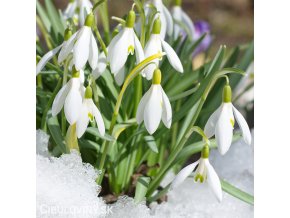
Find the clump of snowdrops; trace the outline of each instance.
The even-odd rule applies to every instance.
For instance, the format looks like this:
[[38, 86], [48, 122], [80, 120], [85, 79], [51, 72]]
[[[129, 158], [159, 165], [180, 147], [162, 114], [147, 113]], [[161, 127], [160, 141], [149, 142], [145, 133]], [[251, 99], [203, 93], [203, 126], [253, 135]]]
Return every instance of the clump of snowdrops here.
[[[64, 153], [68, 153], [73, 149], [78, 150], [84, 162], [90, 163], [101, 172], [96, 182], [103, 187], [102, 195], [111, 194], [116, 196], [126, 194], [134, 197], [137, 203], [145, 199], [150, 202], [160, 199], [171, 189], [181, 185], [185, 178], [193, 175], [192, 181], [208, 184], [218, 200], [222, 201], [222, 190], [249, 203], [253, 203], [253, 197], [219, 178], [209, 160], [210, 150], [218, 148], [222, 156], [226, 153], [234, 141], [243, 138], [248, 145], [252, 142], [249, 128], [243, 116], [233, 105], [237, 99], [232, 99], [232, 92], [245, 74], [244, 72], [253, 61], [253, 43], [227, 49], [223, 44], [212, 58], [207, 56], [199, 67], [194, 66], [192, 60], [197, 52], [207, 54], [211, 38], [209, 32], [201, 32], [182, 8], [182, 0], [172, 1], [172, 12], [159, 0], [148, 1], [134, 0], [132, 7], [123, 17], [109, 17], [108, 13], [109, 1], [72, 0], [64, 11], [57, 10], [51, 0], [45, 0], [44, 6], [37, 2], [37, 18], [38, 32], [36, 45], [37, 61], [37, 104], [36, 108], [37, 126], [50, 135], [50, 151], [52, 155], [59, 156]], [[171, 169], [177, 174], [173, 182], [165, 187], [159, 186], [162, 180]], [[193, 164], [186, 164], [194, 153], [201, 157]], [[233, 132], [236, 122], [241, 131]], [[239, 87], [239, 94], [244, 91]]]

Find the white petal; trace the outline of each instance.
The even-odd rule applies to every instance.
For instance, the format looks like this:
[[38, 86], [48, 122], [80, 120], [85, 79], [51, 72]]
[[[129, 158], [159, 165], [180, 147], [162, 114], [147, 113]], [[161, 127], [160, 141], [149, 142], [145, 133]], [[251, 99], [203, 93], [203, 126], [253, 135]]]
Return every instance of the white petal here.
[[180, 185], [193, 171], [199, 162], [199, 160], [183, 168], [177, 175], [171, 184], [171, 189], [173, 189]]
[[79, 79], [72, 79], [72, 85], [71, 89], [68, 94], [65, 101], [64, 108], [65, 115], [67, 120], [71, 125], [75, 123], [77, 120], [80, 114], [82, 106], [82, 98], [81, 94], [79, 90], [80, 86], [80, 82]]
[[92, 111], [96, 121], [98, 128], [99, 131], [102, 136], [104, 136], [105, 132], [105, 127], [103, 119], [97, 107], [93, 104], [93, 108], [92, 106], [93, 111]]
[[144, 60], [144, 52], [141, 44], [135, 33], [134, 34], [135, 49], [136, 59], [137, 64]]
[[190, 38], [193, 39], [194, 39], [195, 33], [195, 28], [193, 23], [190, 17], [183, 11], [182, 12], [182, 18], [185, 24], [190, 31], [191, 35]]
[[145, 107], [144, 114], [144, 123], [146, 128], [151, 135], [156, 131], [159, 125], [161, 119], [162, 113], [162, 95], [159, 89], [158, 85], [152, 85], [152, 91], [150, 95], [147, 103]]
[[93, 70], [97, 67], [98, 63], [98, 51], [99, 53], [97, 43], [92, 33], [91, 34], [90, 45], [89, 50], [90, 48], [89, 57], [89, 63], [91, 67]]
[[208, 138], [212, 137], [215, 133], [215, 130], [216, 124], [219, 118], [222, 106], [222, 105], [220, 106], [214, 112], [209, 118], [204, 128], [204, 132], [205, 134]]
[[62, 42], [62, 44], [58, 46], [52, 50], [46, 53], [41, 59], [38, 63], [36, 67], [36, 75], [40, 74], [39, 73], [50, 59], [59, 51], [63, 44]]
[[233, 127], [231, 121], [233, 118], [232, 106], [231, 103], [223, 103], [221, 110], [221, 113], [216, 125], [215, 132], [215, 136], [217, 141], [219, 152], [223, 155], [226, 153], [231, 145], [233, 132]]
[[220, 203], [222, 200], [222, 190], [220, 181], [218, 176], [211, 164], [210, 164], [208, 160], [205, 160], [205, 163], [207, 171], [207, 182], [214, 194]]
[[130, 42], [130, 36], [132, 33], [133, 29], [129, 28], [124, 28], [124, 30], [114, 37], [109, 46], [108, 55], [108, 60], [110, 64], [112, 74], [113, 73], [118, 72], [125, 64], [126, 61], [128, 56], [128, 48], [130, 45], [130, 43], [133, 43], [132, 46], [134, 46], [134, 41], [132, 42], [133, 41]]
[[84, 83], [85, 77], [84, 70], [80, 69], [79, 72], [80, 73], [80, 77], [79, 77], [82, 84]]
[[75, 40], [78, 32], [77, 32], [73, 34], [65, 43], [61, 49], [59, 54], [58, 57], [58, 63], [60, 63], [64, 61], [71, 52], [72, 52]]
[[121, 68], [115, 75], [115, 79], [118, 86], [121, 86], [123, 84], [125, 77], [125, 66]]
[[99, 57], [98, 62], [98, 63], [97, 67], [93, 70], [92, 74], [94, 78], [95, 79], [96, 79], [102, 75], [102, 73], [104, 73], [106, 69], [107, 65], [107, 59], [104, 52], [102, 52]]
[[66, 9], [65, 10], [63, 14], [64, 14], [65, 19], [67, 19], [73, 17], [74, 14], [77, 6], [77, 2], [73, 2], [68, 4]]
[[151, 85], [151, 87], [144, 95], [141, 99], [138, 106], [137, 110], [136, 119], [138, 124], [141, 124], [144, 118], [144, 113], [145, 107], [151, 94], [153, 88]]
[[76, 69], [78, 70], [82, 69], [85, 65], [89, 57], [89, 48], [91, 36], [92, 32], [91, 33], [91, 28], [87, 27], [88, 26], [83, 26], [78, 35], [78, 38], [74, 46], [73, 56]]
[[160, 13], [156, 14], [154, 18], [154, 20], [158, 17], [160, 17], [161, 23], [161, 30], [160, 35], [162, 39], [164, 39], [166, 34], [167, 25], [167, 21], [166, 17], [164, 13], [163, 6], [164, 8], [162, 1], [159, 0], [151, 2], [153, 3], [153, 4]]
[[80, 23], [82, 26], [85, 22], [85, 19], [87, 15], [91, 12], [91, 8], [93, 7], [90, 1], [84, 0], [81, 1], [80, 10]]
[[[177, 22], [182, 22], [182, 14], [181, 16], [182, 11], [180, 6], [174, 6], [172, 9], [172, 13], [174, 20], [179, 21]], [[181, 29], [179, 24], [177, 23], [175, 23], [174, 26], [174, 39], [177, 39], [179, 35]]]
[[163, 104], [162, 105], [163, 109], [162, 114], [162, 120], [164, 124], [167, 128], [170, 128], [171, 127], [172, 117], [172, 110], [170, 102], [166, 94], [160, 84], [160, 88], [162, 95]]
[[242, 114], [233, 106], [231, 107], [233, 107], [233, 111], [236, 119], [242, 132], [244, 141], [249, 145], [251, 144], [251, 134], [247, 123]]
[[166, 30], [168, 35], [171, 36], [173, 32], [173, 20], [171, 15], [167, 8], [163, 5], [163, 11], [166, 21], [167, 25]]
[[179, 72], [183, 73], [183, 67], [180, 61], [180, 60], [175, 52], [168, 43], [163, 40], [161, 40], [162, 46], [167, 55], [167, 57], [169, 61], [173, 68]]
[[76, 124], [76, 130], [78, 138], [79, 138], [83, 135], [87, 128], [89, 122], [88, 111], [89, 113], [85, 99], [82, 105], [81, 112]]
[[67, 95], [71, 88], [71, 81], [72, 83], [71, 79], [67, 84], [62, 87], [56, 96], [53, 102], [52, 109], [52, 115], [55, 116], [60, 112], [63, 106]]

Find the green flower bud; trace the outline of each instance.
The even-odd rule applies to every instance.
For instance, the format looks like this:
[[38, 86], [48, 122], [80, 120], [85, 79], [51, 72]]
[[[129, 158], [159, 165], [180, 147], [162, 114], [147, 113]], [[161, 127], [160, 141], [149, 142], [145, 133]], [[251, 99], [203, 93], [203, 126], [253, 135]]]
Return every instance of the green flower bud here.
[[64, 39], [65, 41], [70, 40], [68, 39], [72, 36], [72, 32], [70, 28], [67, 28], [64, 33]]
[[73, 66], [72, 71], [72, 77], [75, 78], [79, 78], [80, 74], [80, 72], [76, 70], [75, 66]]
[[232, 94], [231, 87], [229, 85], [225, 85], [223, 91], [223, 102], [226, 103], [230, 103], [231, 101]]
[[89, 86], [87, 86], [85, 92], [85, 98], [87, 99], [91, 99], [92, 97], [92, 88]]
[[208, 145], [205, 145], [202, 150], [201, 152], [201, 156], [202, 158], [207, 159], [209, 156], [210, 150]]
[[135, 20], [135, 12], [132, 10], [131, 9], [127, 17], [126, 22], [126, 27], [131, 28], [135, 27], [134, 26]]
[[155, 69], [154, 73], [153, 74], [152, 84], [157, 85], [159, 85], [161, 82], [162, 74], [161, 76], [161, 71], [159, 69]]
[[177, 6], [181, 6], [182, 4], [182, 0], [175, 0], [174, 5]]
[[161, 30], [161, 21], [159, 17], [156, 19], [155, 20], [153, 25], [152, 32], [154, 34], [160, 34]]
[[94, 17], [93, 13], [91, 13], [87, 15], [85, 22], [85, 26], [87, 26], [92, 28], [94, 24]]

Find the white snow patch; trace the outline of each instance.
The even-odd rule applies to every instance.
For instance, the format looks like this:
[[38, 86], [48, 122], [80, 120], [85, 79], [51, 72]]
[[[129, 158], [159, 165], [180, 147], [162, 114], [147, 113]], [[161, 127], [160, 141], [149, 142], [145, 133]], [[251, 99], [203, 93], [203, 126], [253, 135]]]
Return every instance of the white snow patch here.
[[36, 131], [36, 153], [43, 156], [48, 157], [50, 156], [48, 149], [48, 147], [49, 135], [48, 135], [43, 131], [39, 129], [39, 130]]

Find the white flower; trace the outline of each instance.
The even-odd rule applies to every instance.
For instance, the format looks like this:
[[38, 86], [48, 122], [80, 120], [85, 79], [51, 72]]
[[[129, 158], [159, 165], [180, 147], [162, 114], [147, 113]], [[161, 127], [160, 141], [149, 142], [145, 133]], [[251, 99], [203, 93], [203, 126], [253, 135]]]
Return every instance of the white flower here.
[[79, 117], [81, 109], [82, 103], [82, 98], [83, 88], [80, 77], [79, 76], [80, 72], [73, 72], [73, 75], [66, 85], [65, 84], [62, 88], [58, 93], [55, 98], [52, 107], [52, 115], [55, 116], [60, 112], [63, 106], [64, 106], [64, 112], [67, 120], [70, 124], [71, 125], [75, 123]]
[[140, 42], [135, 33], [133, 28], [135, 20], [135, 12], [131, 10], [128, 15], [125, 28], [113, 38], [108, 47], [108, 62], [110, 63], [111, 71], [115, 76], [121, 69], [125, 65], [128, 55], [131, 54], [133, 55], [135, 51], [136, 53], [136, 62], [139, 63], [144, 59], [144, 53]]
[[[146, 58], [152, 55], [159, 53], [163, 51], [165, 52], [169, 61], [169, 62], [176, 71], [183, 73], [183, 67], [179, 58], [175, 52], [172, 48], [168, 43], [164, 41], [160, 35], [160, 26], [162, 26], [162, 22], [160, 25], [160, 19], [157, 18], [154, 22], [151, 36], [145, 47], [145, 58]], [[141, 74], [149, 80], [153, 78], [152, 77], [154, 70], [159, 64], [160, 59], [156, 59], [153, 61], [155, 65], [152, 64], [147, 66]]]
[[201, 157], [199, 160], [183, 168], [177, 175], [173, 181], [171, 185], [172, 189], [177, 187], [178, 186], [193, 172], [197, 165], [199, 165], [198, 166], [194, 173], [194, 179], [196, 183], [199, 180], [202, 184], [205, 180], [209, 186], [217, 199], [220, 203], [222, 200], [222, 190], [220, 181], [218, 176], [214, 169], [207, 158]]
[[[65, 19], [74, 18], [75, 18], [80, 21], [80, 24], [83, 25], [85, 20], [85, 18], [91, 11], [93, 6], [91, 2], [88, 0], [73, 0], [69, 2], [69, 3], [63, 14]], [[76, 13], [79, 11], [79, 14]]]
[[[70, 29], [66, 29], [65, 32], [64, 36], [64, 40], [62, 44], [58, 46], [44, 55], [38, 63], [36, 69], [36, 75], [40, 74], [39, 73], [51, 58], [58, 53], [59, 49], [60, 51], [58, 58], [58, 62], [60, 63], [64, 61], [66, 59], [70, 52], [67, 53], [66, 51], [70, 49], [71, 51], [73, 44], [74, 40], [76, 36], [76, 33], [72, 35], [72, 33]], [[70, 48], [71, 46], [71, 50]]]
[[152, 84], [149, 90], [145, 93], [140, 102], [138, 106], [136, 118], [138, 124], [141, 124], [143, 120], [146, 128], [149, 133], [152, 134], [155, 132], [159, 125], [161, 118], [166, 128], [170, 128], [172, 120], [172, 111], [170, 103], [168, 98], [160, 84], [161, 80], [161, 73], [159, 69], [156, 69], [153, 77]]
[[174, 24], [174, 37], [176, 40], [182, 31], [182, 27], [178, 24], [180, 23], [184, 24], [187, 29], [187, 31], [189, 31], [190, 36], [188, 36], [192, 39], [194, 39], [195, 32], [195, 28], [193, 23], [191, 19], [182, 9], [180, 5], [174, 5], [172, 9], [172, 15], [174, 19], [175, 20], [179, 22]]
[[87, 128], [89, 121], [93, 122], [94, 118], [96, 122], [100, 133], [103, 136], [105, 133], [105, 127], [104, 122], [100, 113], [98, 109], [94, 103], [92, 99], [92, 90], [90, 86], [86, 87], [85, 96], [82, 104], [81, 111], [80, 115], [76, 123], [76, 130], [78, 138], [79, 138], [83, 135]]
[[219, 152], [223, 155], [228, 151], [231, 145], [232, 141], [233, 132], [235, 121], [235, 117], [237, 121], [242, 133], [244, 141], [248, 144], [251, 144], [251, 134], [248, 126], [246, 121], [240, 112], [232, 105], [231, 100], [231, 89], [229, 85], [226, 85], [224, 89], [223, 102], [219, 108], [210, 116], [205, 126], [205, 135], [209, 138], [215, 135], [217, 141]]
[[63, 50], [63, 54], [60, 53], [59, 58], [59, 62], [60, 62], [64, 59], [72, 52], [73, 52], [73, 63], [78, 71], [79, 70], [83, 68], [88, 60], [89, 64], [93, 70], [97, 67], [98, 63], [98, 47], [91, 28], [94, 22], [94, 16], [91, 12], [87, 17], [85, 23], [85, 24], [81, 29], [76, 32], [76, 34], [75, 38], [68, 43], [67, 42], [67, 47]]
[[160, 34], [162, 39], [164, 39], [166, 35], [166, 33], [170, 36], [172, 35], [173, 31], [173, 20], [171, 15], [167, 8], [164, 6], [162, 0], [152, 0], [148, 2], [151, 3], [156, 7], [157, 11], [159, 11], [159, 15], [158, 13], [155, 17], [156, 20], [158, 15], [159, 17], [160, 15], [161, 23], [162, 23], [161, 32]]

